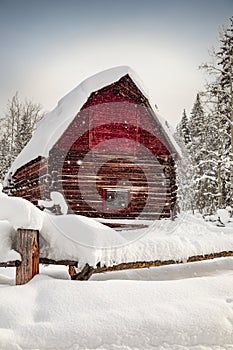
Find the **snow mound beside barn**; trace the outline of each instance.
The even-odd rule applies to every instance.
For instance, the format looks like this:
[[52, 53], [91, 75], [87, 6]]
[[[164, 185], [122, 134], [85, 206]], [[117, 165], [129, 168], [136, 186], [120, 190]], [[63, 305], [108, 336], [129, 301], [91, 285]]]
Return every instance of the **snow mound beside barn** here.
[[[19, 228], [40, 230], [40, 251], [42, 256], [55, 259], [75, 259], [79, 261], [80, 265], [84, 264], [88, 261], [90, 264], [94, 264], [96, 260], [95, 253], [95, 248], [108, 246], [122, 244], [124, 240], [117, 232], [93, 219], [75, 215], [54, 216], [40, 210], [27, 200], [15, 197], [8, 197], [5, 193], [0, 193], [0, 241], [1, 245], [0, 256], [0, 261], [6, 261], [4, 250], [9, 251], [9, 241], [14, 241], [14, 232]], [[8, 246], [4, 242], [8, 239]]]
[[167, 220], [154, 221], [149, 227], [142, 229], [117, 231], [93, 219], [76, 215], [66, 215], [56, 216], [43, 212], [24, 199], [9, 197], [4, 194], [0, 193], [0, 260], [5, 259], [4, 252], [10, 250], [16, 228], [31, 228], [40, 230], [40, 250], [41, 256], [57, 260], [62, 259], [73, 259], [78, 261], [80, 268], [87, 263], [94, 266], [98, 263], [109, 266], [126, 262], [148, 261], [159, 260], [173, 260], [184, 261], [191, 256], [207, 254], [233, 250], [233, 233], [232, 226], [226, 227], [216, 227], [205, 221], [201, 217], [184, 214], [180, 215], [175, 221]]
[[15, 231], [9, 222], [5, 220], [0, 220], [0, 262], [6, 262], [10, 261], [21, 260], [20, 256], [17, 252], [12, 249], [12, 242], [14, 239], [15, 235]]

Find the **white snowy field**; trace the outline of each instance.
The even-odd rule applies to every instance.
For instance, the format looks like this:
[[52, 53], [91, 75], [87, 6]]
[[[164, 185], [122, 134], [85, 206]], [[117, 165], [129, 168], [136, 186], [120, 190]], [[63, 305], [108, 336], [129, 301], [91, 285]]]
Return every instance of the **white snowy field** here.
[[[89, 282], [71, 281], [66, 267], [41, 266], [40, 274], [27, 284], [22, 286], [15, 286], [15, 268], [0, 268], [0, 350], [95, 350], [152, 350], [210, 350], [233, 349], [233, 258], [229, 257], [208, 261], [94, 275]], [[109, 265], [127, 261], [162, 260], [172, 259], [185, 261], [189, 256], [227, 251], [233, 251], [233, 223], [225, 212], [219, 214], [227, 226], [219, 228], [197, 216], [182, 214], [175, 221], [167, 220], [156, 221], [145, 229], [125, 231], [116, 231], [94, 220], [80, 216], [70, 215], [53, 216], [41, 211], [25, 200], [7, 196], [0, 191], [0, 261], [19, 259], [19, 254], [13, 250], [17, 228], [32, 228], [40, 230], [41, 255], [57, 259], [77, 259], [81, 268], [86, 262], [94, 266], [98, 262]]]
[[14, 286], [14, 268], [0, 269], [0, 350], [20, 350], [24, 349], [37, 350], [60, 350], [64, 349], [77, 350], [90, 350], [94, 349], [103, 350], [149, 350], [153, 349], [164, 350], [228, 350], [233, 349], [233, 258], [223, 258], [210, 261], [192, 263], [121, 272], [115, 272], [98, 275], [93, 275], [92, 279], [86, 282], [70, 281], [66, 267], [41, 267], [41, 273], [25, 286]]

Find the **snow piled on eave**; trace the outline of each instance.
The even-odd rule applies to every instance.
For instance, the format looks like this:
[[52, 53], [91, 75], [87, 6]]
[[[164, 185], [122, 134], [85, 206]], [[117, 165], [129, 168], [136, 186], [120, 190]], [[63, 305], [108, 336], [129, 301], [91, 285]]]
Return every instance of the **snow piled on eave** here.
[[[177, 155], [181, 158], [182, 156], [182, 151], [181, 149], [175, 140], [174, 136], [175, 132], [174, 130], [168, 122], [157, 112], [153, 111], [155, 115], [155, 116], [161, 125], [166, 134], [166, 135], [175, 151]], [[170, 146], [168, 148], [171, 153], [173, 153], [173, 151]]]
[[[6, 178], [7, 179], [10, 173], [13, 174], [21, 167], [39, 156], [47, 158], [51, 149], [71, 123], [84, 104], [88, 99], [92, 92], [98, 91], [102, 88], [115, 82], [127, 74], [128, 74], [143, 94], [149, 101], [148, 93], [146, 92], [142, 82], [135, 72], [129, 66], [118, 66], [98, 73], [88, 78], [71, 91], [60, 100], [54, 110], [48, 113], [38, 124], [37, 128], [29, 142], [15, 160], [11, 167]], [[168, 137], [178, 153], [180, 154], [180, 151], [174, 140], [171, 132], [165, 121], [156, 113], [156, 115], [163, 127]]]

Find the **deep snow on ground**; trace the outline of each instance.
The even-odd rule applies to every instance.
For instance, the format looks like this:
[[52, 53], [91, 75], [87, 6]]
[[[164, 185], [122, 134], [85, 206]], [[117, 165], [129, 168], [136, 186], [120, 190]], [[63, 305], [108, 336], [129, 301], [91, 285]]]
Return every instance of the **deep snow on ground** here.
[[104, 350], [150, 350], [154, 349], [163, 350], [229, 350], [233, 348], [233, 258], [223, 258], [217, 260], [129, 271], [124, 271], [94, 275], [90, 281], [82, 282], [68, 280], [67, 267], [41, 267], [41, 273], [25, 286], [14, 286], [14, 269], [0, 269], [0, 350], [20, 350], [24, 349], [37, 350], [60, 350], [64, 349], [79, 350], [95, 349]]
[[78, 261], [80, 269], [87, 263], [94, 266], [98, 263], [108, 266], [125, 262], [160, 260], [180, 260], [184, 261], [191, 256], [207, 254], [233, 250], [233, 229], [231, 225], [224, 227], [216, 227], [211, 223], [205, 222], [201, 216], [195, 216], [184, 213], [180, 215], [173, 221], [167, 219], [154, 221], [147, 228], [124, 231], [117, 231], [108, 227], [93, 219], [77, 215], [64, 215], [56, 216], [41, 211], [31, 203], [22, 198], [10, 197], [0, 192], [0, 240], [2, 247], [0, 251], [0, 261], [6, 261], [7, 256], [13, 256], [11, 245], [15, 238], [15, 232], [17, 228], [31, 228], [40, 230], [40, 252], [41, 256], [57, 260], [62, 259], [73, 259]]
[[[70, 281], [66, 267], [41, 266], [40, 274], [35, 277], [27, 285], [15, 286], [15, 268], [0, 268], [0, 350], [61, 350], [65, 349], [78, 350], [153, 350], [233, 350], [233, 258], [223, 258], [217, 260], [136, 270], [121, 271], [92, 276], [89, 282]], [[175, 221], [163, 220], [152, 223], [147, 229], [124, 231], [115, 231], [92, 219], [72, 215], [52, 216], [35, 208], [31, 203], [19, 198], [10, 198], [0, 192], [0, 260], [12, 260], [20, 256], [12, 249], [17, 227], [40, 229], [40, 246], [42, 254], [59, 259], [66, 258], [77, 258], [82, 265], [87, 262], [94, 264], [99, 261], [109, 264], [130, 261], [165, 259], [174, 259], [183, 260], [192, 255], [211, 253], [226, 250], [233, 250], [233, 232], [232, 221], [225, 227], [217, 227], [198, 216], [182, 214]]]

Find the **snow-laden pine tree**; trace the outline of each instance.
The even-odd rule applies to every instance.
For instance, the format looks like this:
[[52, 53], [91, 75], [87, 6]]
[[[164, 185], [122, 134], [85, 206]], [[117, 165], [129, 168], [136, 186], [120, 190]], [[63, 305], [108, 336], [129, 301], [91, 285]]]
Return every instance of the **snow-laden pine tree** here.
[[233, 208], [233, 124], [233, 17], [230, 20], [230, 27], [222, 30], [220, 42], [221, 45], [218, 51], [213, 51], [213, 62], [202, 65], [212, 77], [212, 81], [207, 84], [205, 96], [210, 107], [211, 113], [209, 128], [213, 129], [215, 135], [209, 143], [209, 147], [215, 152], [215, 158], [217, 162], [216, 176], [218, 180], [217, 184], [218, 190], [218, 207], [225, 207], [230, 204]]
[[189, 150], [191, 146], [191, 142], [189, 126], [189, 121], [185, 110], [184, 109], [180, 123], [176, 126], [175, 138], [181, 149], [182, 153], [182, 157], [177, 160], [177, 174], [178, 190], [178, 194], [179, 208], [182, 210], [187, 211], [191, 210], [193, 213], [194, 209], [194, 204], [193, 181], [193, 170]]
[[9, 156], [10, 152], [8, 141], [8, 139], [6, 133], [4, 133], [1, 135], [0, 144], [0, 181], [3, 180], [6, 173], [9, 168], [10, 164]]
[[[207, 137], [206, 141], [207, 145], [208, 158], [209, 168], [212, 173], [216, 183], [216, 187], [212, 191], [213, 202], [215, 210], [218, 208], [223, 208], [227, 206], [227, 202], [229, 202], [228, 197], [230, 193], [230, 176], [230, 167], [229, 152], [226, 153], [226, 144], [229, 143], [229, 131], [226, 127], [226, 121], [222, 113], [221, 109], [221, 105], [219, 93], [219, 85], [217, 80], [206, 85], [206, 90], [204, 94], [206, 101], [206, 106], [208, 109], [208, 122], [206, 127], [207, 131]], [[225, 185], [228, 183], [228, 186]]]
[[38, 121], [44, 116], [41, 106], [30, 101], [21, 102], [19, 98], [17, 92], [9, 102], [7, 107], [7, 111], [4, 118], [1, 119], [1, 124], [0, 147], [0, 162], [1, 166], [0, 175], [0, 181], [3, 180], [5, 175], [16, 157], [21, 151], [30, 139]]
[[189, 123], [187, 115], [185, 109], [184, 109], [180, 124], [180, 128], [182, 137], [182, 139], [186, 147], [189, 148], [191, 140], [190, 134]]
[[205, 152], [203, 152], [203, 160], [202, 158], [201, 163], [203, 174], [203, 181], [202, 179], [203, 187], [203, 196], [205, 204], [204, 212], [208, 214], [212, 214], [216, 212], [217, 208], [219, 207], [218, 203], [219, 195], [219, 182], [218, 171], [221, 164], [221, 152], [219, 136], [219, 129], [213, 121], [215, 117], [214, 113], [206, 113], [205, 122]]
[[[233, 206], [233, 18], [231, 18], [229, 28], [223, 30], [221, 36], [220, 43], [221, 45], [219, 50], [213, 52], [213, 62], [202, 65], [212, 77], [211, 81], [206, 86], [206, 91], [202, 93], [202, 98], [205, 103], [205, 111], [199, 94], [198, 94], [192, 110], [190, 120], [188, 126], [189, 128], [190, 140], [186, 144], [185, 140], [189, 140], [184, 134], [187, 117], [183, 116], [183, 122], [178, 124], [176, 135], [178, 138], [178, 142], [184, 146], [189, 154], [192, 165], [193, 173], [193, 177], [190, 181], [190, 186], [193, 182], [194, 190], [194, 208], [199, 210], [202, 213], [210, 213], [214, 212], [219, 208], [224, 208], [229, 205]], [[181, 177], [185, 176], [180, 171]]]
[[207, 122], [206, 118], [199, 94], [197, 94], [195, 102], [191, 112], [189, 123], [190, 135], [191, 140], [190, 147], [190, 153], [193, 170], [193, 179], [192, 179], [194, 190], [194, 203], [195, 209], [198, 209], [203, 214], [208, 194], [208, 190], [210, 178], [206, 176], [207, 147], [206, 142], [207, 131], [206, 128]]
[[227, 188], [227, 192], [228, 194], [225, 200], [227, 204], [231, 204], [233, 208], [233, 16], [230, 20], [230, 27], [224, 30], [220, 41], [221, 45], [219, 52], [217, 54], [218, 65], [221, 69], [219, 79], [219, 90], [221, 111], [223, 118], [223, 126], [226, 137], [224, 144], [223, 143], [225, 162], [225, 175], [224, 177]]

